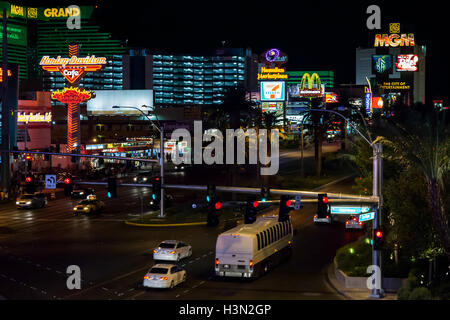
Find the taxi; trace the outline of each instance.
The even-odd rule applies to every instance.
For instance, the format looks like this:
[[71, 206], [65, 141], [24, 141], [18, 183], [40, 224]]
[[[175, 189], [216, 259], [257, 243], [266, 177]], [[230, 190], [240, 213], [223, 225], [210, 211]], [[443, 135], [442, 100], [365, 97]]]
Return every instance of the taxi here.
[[105, 208], [105, 204], [101, 201], [96, 199], [95, 195], [90, 195], [86, 199], [79, 202], [73, 209], [73, 213], [74, 215], [78, 215], [80, 213], [88, 214], [93, 213], [97, 213]]

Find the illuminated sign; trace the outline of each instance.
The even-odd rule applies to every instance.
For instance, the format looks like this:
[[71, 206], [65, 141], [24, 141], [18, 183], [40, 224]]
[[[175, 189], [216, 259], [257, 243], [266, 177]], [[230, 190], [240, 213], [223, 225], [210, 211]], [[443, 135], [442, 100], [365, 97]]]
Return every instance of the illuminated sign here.
[[359, 214], [369, 212], [370, 208], [368, 207], [353, 207], [347, 206], [349, 207], [343, 206], [331, 206], [330, 210], [332, 214]]
[[288, 59], [287, 55], [278, 49], [274, 48], [268, 50], [262, 54], [261, 53], [260, 60], [261, 62], [266, 64], [267, 65], [273, 65], [273, 64], [277, 65], [281, 65], [285, 64], [288, 60]]
[[381, 74], [386, 73], [391, 73], [392, 71], [392, 56], [390, 55], [373, 55], [372, 58], [372, 73], [377, 73]]
[[279, 81], [270, 82], [268, 81], [264, 81], [266, 82], [261, 82], [261, 101], [284, 101], [285, 99], [285, 82]]
[[[111, 108], [114, 106], [136, 106], [143, 112], [148, 115], [153, 109], [154, 104], [153, 97], [153, 90], [145, 89], [141, 90], [95, 90], [96, 98], [87, 102], [87, 113], [93, 115], [129, 115], [131, 116], [142, 115], [138, 110], [130, 108]], [[149, 117], [153, 118], [156, 116], [150, 116]]]
[[95, 57], [95, 55], [84, 57], [86, 58], [78, 58], [75, 54], [69, 58], [62, 58], [59, 56], [56, 58], [51, 58], [48, 56], [43, 56], [41, 60], [40, 65], [44, 70], [52, 72], [60, 72], [70, 83], [74, 83], [77, 80], [86, 72], [91, 72], [100, 70], [106, 63], [106, 57]]
[[366, 86], [365, 89], [365, 110], [367, 115], [371, 114], [372, 110], [372, 94], [369, 87]]
[[78, 88], [79, 87], [71, 87], [67, 88], [67, 87], [61, 91], [57, 90], [57, 91], [52, 92], [51, 97], [52, 99], [57, 100], [62, 103], [71, 104], [78, 104], [85, 101], [89, 100], [94, 97], [95, 97], [95, 94], [91, 91], [86, 90]]
[[396, 70], [399, 71], [417, 71], [418, 69], [418, 59], [419, 61], [418, 55], [412, 54], [400, 54], [402, 55], [397, 55]]
[[398, 81], [396, 82], [383, 82], [383, 84], [378, 86], [380, 89], [391, 90], [410, 90], [411, 88], [411, 86], [405, 82], [403, 81]]
[[[16, 45], [25, 46], [27, 46], [27, 32], [26, 27], [18, 24], [14, 24], [14, 23], [8, 21], [7, 30], [7, 37], [8, 43]], [[3, 38], [3, 27], [0, 23], [0, 40], [4, 39]]]
[[[3, 80], [3, 70], [0, 66], [0, 82], [4, 81]], [[11, 70], [8, 69], [7, 71], [8, 77], [11, 77], [12, 75]]]
[[338, 101], [338, 95], [336, 93], [332, 92], [328, 92], [325, 94], [324, 101], [327, 103], [337, 103]]
[[376, 34], [375, 38], [375, 42], [374, 46], [377, 47], [381, 47], [385, 46], [387, 47], [392, 46], [390, 47], [407, 46], [414, 46], [415, 43], [414, 38], [414, 34], [390, 34], [392, 35], [384, 34]]
[[276, 67], [274, 68], [270, 68], [262, 67], [261, 69], [261, 73], [258, 73], [257, 80], [266, 79], [274, 80], [281, 79], [287, 79], [289, 75], [285, 74], [285, 69]]
[[372, 97], [371, 106], [372, 104], [372, 109], [382, 109], [383, 107], [383, 101], [381, 97]]
[[33, 122], [46, 122], [48, 123], [52, 121], [52, 116], [51, 112], [46, 112], [44, 115], [39, 112], [35, 114], [31, 112], [27, 114], [24, 112], [18, 112], [17, 122], [26, 122], [24, 123]]
[[312, 75], [305, 73], [302, 78], [301, 83], [296, 85], [290, 86], [289, 93], [291, 97], [319, 97], [324, 96], [324, 85], [321, 84], [320, 78], [317, 73], [313, 73]]
[[66, 17], [77, 16], [80, 14], [80, 10], [76, 8], [45, 8], [44, 11], [44, 16], [47, 17]]
[[261, 104], [261, 108], [263, 112], [280, 111], [284, 110], [283, 109], [284, 103], [282, 102], [262, 102]]
[[25, 17], [24, 14], [24, 7], [11, 4], [10, 11], [11, 15], [22, 16], [20, 17]]

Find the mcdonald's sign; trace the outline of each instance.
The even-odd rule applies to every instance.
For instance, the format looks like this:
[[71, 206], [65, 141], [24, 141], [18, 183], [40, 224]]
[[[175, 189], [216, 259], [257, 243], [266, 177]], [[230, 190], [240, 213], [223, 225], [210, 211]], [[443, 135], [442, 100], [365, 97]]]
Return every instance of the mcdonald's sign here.
[[309, 73], [305, 73], [302, 78], [299, 89], [298, 95], [301, 97], [320, 97], [324, 95], [324, 87], [321, 83], [320, 77], [319, 77], [317, 73], [313, 73], [311, 76]]

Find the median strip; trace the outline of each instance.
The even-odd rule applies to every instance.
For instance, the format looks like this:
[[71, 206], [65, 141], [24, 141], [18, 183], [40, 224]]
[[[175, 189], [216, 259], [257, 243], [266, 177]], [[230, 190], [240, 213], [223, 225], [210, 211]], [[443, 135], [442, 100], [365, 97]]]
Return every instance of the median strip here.
[[138, 223], [127, 221], [125, 221], [125, 224], [134, 226], [147, 227], [172, 227], [187, 226], [191, 226], [206, 225], [206, 222], [198, 222], [184, 223], [164, 224], [150, 224]]

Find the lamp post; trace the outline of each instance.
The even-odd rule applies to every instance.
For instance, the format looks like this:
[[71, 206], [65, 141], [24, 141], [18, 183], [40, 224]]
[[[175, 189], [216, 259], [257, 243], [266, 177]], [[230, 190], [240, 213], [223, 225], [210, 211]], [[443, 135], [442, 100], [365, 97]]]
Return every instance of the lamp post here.
[[[375, 210], [373, 224], [373, 228], [375, 229], [380, 227], [382, 223], [381, 216], [381, 210], [383, 202], [382, 193], [383, 172], [382, 161], [382, 153], [383, 155], [382, 145], [378, 143], [375, 144], [367, 139], [353, 124], [350, 120], [341, 114], [337, 112], [332, 110], [318, 109], [310, 109], [310, 111], [321, 112], [326, 112], [335, 114], [341, 117], [351, 125], [355, 130], [373, 149], [373, 196], [379, 197], [378, 206], [375, 206]], [[380, 250], [374, 250], [372, 245], [372, 265], [379, 267], [380, 273], [380, 288], [373, 288], [370, 295], [371, 298], [382, 298], [384, 294], [384, 290], [382, 288], [383, 283], [382, 279], [381, 269], [382, 263], [381, 258], [381, 254]]]
[[[163, 126], [159, 125], [159, 127], [140, 109], [136, 107], [128, 106], [113, 106], [114, 109], [125, 108], [138, 110], [141, 114], [145, 116], [160, 133], [160, 164], [161, 186], [161, 192], [160, 209], [160, 213], [159, 217], [162, 218], [164, 217], [164, 193], [165, 195], [164, 188], [164, 134], [164, 130]], [[158, 122], [159, 124], [159, 120], [157, 118]]]

